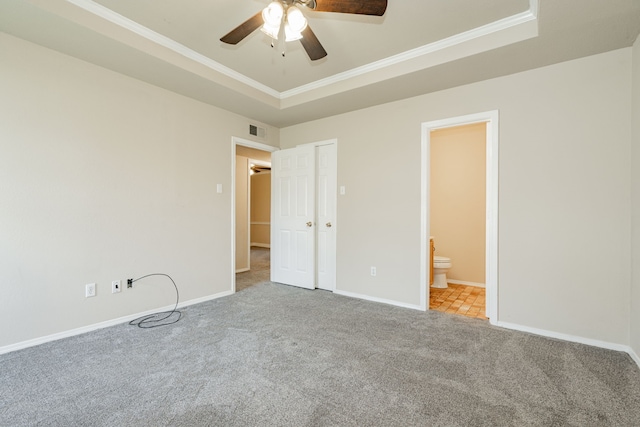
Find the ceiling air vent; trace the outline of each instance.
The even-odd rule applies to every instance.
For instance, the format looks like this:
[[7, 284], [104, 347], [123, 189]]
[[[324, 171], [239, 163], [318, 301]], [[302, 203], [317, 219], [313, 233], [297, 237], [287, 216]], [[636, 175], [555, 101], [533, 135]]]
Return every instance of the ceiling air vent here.
[[262, 139], [266, 138], [266, 129], [255, 125], [254, 125], [249, 124], [249, 134], [257, 137]]

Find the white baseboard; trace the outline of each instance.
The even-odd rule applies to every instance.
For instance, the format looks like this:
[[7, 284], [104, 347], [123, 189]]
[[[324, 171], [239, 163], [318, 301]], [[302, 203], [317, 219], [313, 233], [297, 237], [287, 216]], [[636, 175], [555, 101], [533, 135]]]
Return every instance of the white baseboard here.
[[[159, 312], [168, 311], [173, 310], [174, 304], [167, 306], [106, 321], [70, 330], [9, 345], [0, 348], [0, 354], [3, 354], [35, 346], [49, 342], [78, 335], [116, 325], [129, 322], [138, 318]], [[216, 299], [233, 294], [233, 291], [226, 291], [216, 294], [183, 302], [178, 304], [178, 308], [184, 307]]]
[[632, 359], [635, 361], [639, 368], [640, 368], [640, 358], [636, 352], [630, 347], [628, 352]]
[[247, 268], [236, 269], [235, 273], [240, 273], [245, 272], [250, 270], [251, 269], [247, 267]]
[[471, 282], [466, 281], [454, 280], [447, 278], [447, 282], [452, 284], [456, 284], [475, 287], [485, 288], [487, 286], [483, 283]]
[[268, 244], [262, 243], [257, 243], [253, 242], [249, 244], [252, 246], [264, 248], [270, 248], [270, 244], [266, 243]]
[[336, 290], [332, 291], [335, 294], [375, 302], [387, 304], [400, 307], [418, 310], [425, 311], [425, 309], [418, 305], [409, 304], [387, 299], [379, 298], [361, 294], [344, 291]]
[[534, 328], [507, 322], [499, 321], [491, 324], [504, 328], [521, 331], [556, 339], [588, 345], [611, 350], [626, 352], [640, 368], [640, 359], [630, 346], [582, 337]]

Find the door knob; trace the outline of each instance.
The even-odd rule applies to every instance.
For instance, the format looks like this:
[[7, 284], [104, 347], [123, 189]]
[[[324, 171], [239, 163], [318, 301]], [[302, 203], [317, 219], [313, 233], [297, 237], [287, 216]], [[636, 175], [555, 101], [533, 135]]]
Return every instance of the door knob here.
[[327, 222], [326, 225], [327, 228], [329, 228], [333, 225], [329, 222]]
[[312, 225], [312, 221], [311, 223], [310, 221], [306, 223], [307, 227], [311, 227]]

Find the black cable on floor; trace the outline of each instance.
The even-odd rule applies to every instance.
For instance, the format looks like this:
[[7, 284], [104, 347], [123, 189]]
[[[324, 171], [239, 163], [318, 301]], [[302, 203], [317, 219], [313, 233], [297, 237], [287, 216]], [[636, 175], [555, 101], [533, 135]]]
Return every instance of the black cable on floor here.
[[[179, 301], [179, 293], [178, 288], [174, 280], [169, 275], [162, 273], [152, 273], [132, 280], [131, 284], [135, 282], [151, 276], [164, 276], [170, 279], [176, 291], [176, 302], [174, 308], [170, 311], [160, 312], [140, 317], [129, 322], [129, 325], [133, 325], [142, 328], [151, 328], [169, 325], [178, 322], [181, 318], [182, 314], [177, 308]], [[169, 319], [177, 313], [177, 318], [166, 321], [165, 320]]]

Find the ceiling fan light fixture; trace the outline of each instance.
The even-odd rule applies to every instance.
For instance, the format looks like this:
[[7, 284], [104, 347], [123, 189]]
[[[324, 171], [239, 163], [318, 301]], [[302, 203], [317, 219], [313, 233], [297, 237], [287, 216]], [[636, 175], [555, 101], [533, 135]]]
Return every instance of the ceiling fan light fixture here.
[[302, 39], [303, 35], [298, 31], [294, 31], [288, 23], [286, 23], [284, 28], [285, 30], [285, 41], [288, 42]]
[[301, 33], [308, 25], [307, 21], [302, 12], [298, 7], [293, 5], [288, 7], [287, 12], [287, 23], [291, 30], [296, 33]]
[[261, 31], [266, 34], [273, 39], [277, 40], [278, 39], [278, 35], [280, 31], [280, 25], [274, 26], [272, 26], [265, 22], [263, 26], [261, 27]]
[[282, 3], [278, 1], [273, 1], [263, 10], [262, 15], [265, 25], [269, 24], [268, 25], [272, 27], [279, 27], [282, 21], [284, 13], [284, 9]]
[[265, 24], [261, 27], [261, 31], [266, 34], [273, 39], [277, 40], [280, 32], [280, 29], [284, 14], [284, 8], [282, 3], [278, 1], [272, 1], [268, 6], [263, 9], [262, 15], [264, 23]]

